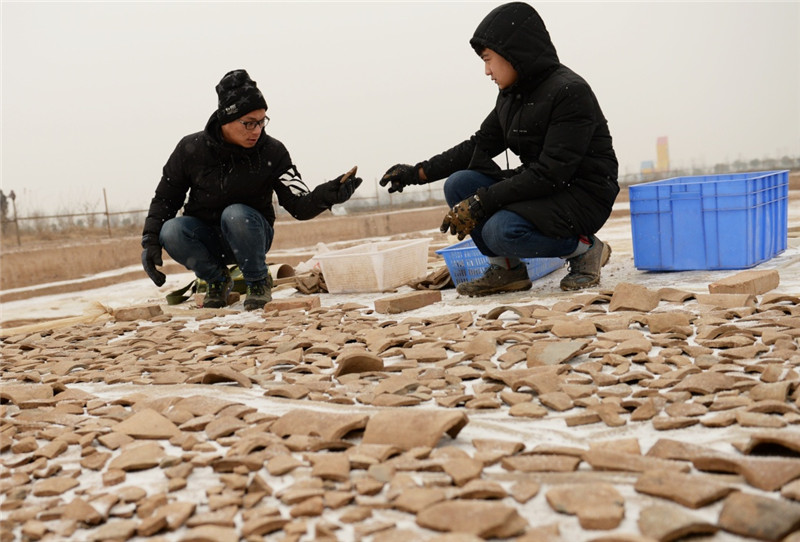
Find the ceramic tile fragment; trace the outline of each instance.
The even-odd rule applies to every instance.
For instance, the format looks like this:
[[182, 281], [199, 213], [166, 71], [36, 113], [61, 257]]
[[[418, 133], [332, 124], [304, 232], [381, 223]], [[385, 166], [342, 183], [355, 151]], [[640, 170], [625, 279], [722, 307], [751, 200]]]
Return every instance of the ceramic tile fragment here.
[[441, 301], [441, 292], [434, 290], [421, 290], [384, 297], [375, 300], [374, 304], [376, 312], [387, 314], [395, 314], [404, 312], [423, 307]]
[[421, 526], [438, 531], [453, 532], [463, 532], [476, 535], [485, 538], [508, 538], [522, 533], [527, 525], [527, 521], [521, 517], [515, 508], [499, 503], [483, 501], [463, 500], [437, 503], [426, 508], [417, 514], [417, 523]]
[[111, 460], [108, 466], [108, 470], [121, 470], [127, 472], [141, 470], [146, 470], [157, 466], [165, 454], [163, 447], [155, 442], [149, 442], [139, 443], [137, 442], [125, 447], [120, 454], [120, 455]]
[[608, 530], [617, 527], [621, 522], [625, 514], [624, 500], [620, 493], [610, 484], [596, 483], [589, 483], [581, 485], [557, 485], [546, 492], [546, 500], [553, 510], [563, 513], [577, 515], [581, 526], [585, 529], [598, 530]]
[[572, 472], [576, 470], [581, 461], [581, 458], [572, 456], [549, 454], [528, 454], [526, 455], [518, 455], [504, 458], [500, 463], [504, 468], [511, 471], [530, 472]]
[[535, 341], [528, 350], [526, 359], [528, 368], [543, 365], [555, 365], [568, 362], [586, 346], [587, 342], [584, 340], [567, 340], [563, 341]]
[[336, 359], [336, 368], [334, 374], [337, 377], [348, 374], [376, 371], [381, 371], [384, 367], [383, 359], [372, 353], [362, 350], [357, 350], [353, 349], [342, 352]]
[[634, 487], [638, 492], [668, 499], [687, 507], [696, 509], [717, 501], [723, 498], [734, 490], [733, 486], [716, 482], [707, 476], [701, 475], [681, 473], [674, 470], [648, 470], [641, 474], [637, 480]]
[[717, 293], [724, 294], [746, 294], [759, 295], [764, 294], [778, 287], [780, 280], [780, 276], [777, 269], [766, 269], [762, 270], [750, 270], [742, 271], [711, 283], [708, 286], [709, 293], [713, 294]]
[[246, 388], [253, 387], [250, 379], [238, 371], [226, 366], [217, 365], [206, 370], [201, 379], [202, 384], [212, 384], [222, 382], [235, 382], [240, 386]]
[[406, 450], [419, 446], [435, 447], [445, 433], [454, 439], [463, 427], [468, 423], [468, 418], [464, 413], [458, 412], [415, 410], [411, 411], [401, 410], [383, 410], [372, 416], [367, 423], [362, 442], [366, 444], [388, 444]]
[[768, 541], [778, 541], [800, 527], [800, 504], [764, 496], [741, 492], [734, 492], [726, 498], [718, 519], [718, 526], [726, 531], [743, 536]]
[[644, 508], [639, 514], [638, 525], [643, 534], [659, 541], [672, 541], [694, 536], [715, 534], [718, 530], [717, 526], [691, 514], [674, 505], [652, 505]]
[[152, 439], [168, 439], [181, 433], [177, 426], [161, 414], [151, 409], [145, 409], [135, 413], [131, 416], [123, 421], [113, 426], [114, 432], [125, 434], [135, 438]]
[[359, 414], [342, 414], [322, 412], [317, 412], [305, 409], [295, 409], [282, 416], [269, 427], [271, 432], [282, 437], [289, 435], [317, 435], [328, 441], [338, 440], [351, 431], [364, 428], [367, 424], [368, 416]]
[[620, 283], [615, 287], [613, 295], [610, 301], [609, 311], [616, 311], [627, 310], [644, 312], [648, 312], [654, 309], [658, 306], [660, 299], [659, 292], [652, 291], [641, 285], [630, 283]]
[[33, 485], [32, 492], [34, 496], [42, 497], [55, 496], [60, 495], [69, 490], [78, 486], [79, 485], [79, 481], [69, 476], [57, 476], [38, 481]]

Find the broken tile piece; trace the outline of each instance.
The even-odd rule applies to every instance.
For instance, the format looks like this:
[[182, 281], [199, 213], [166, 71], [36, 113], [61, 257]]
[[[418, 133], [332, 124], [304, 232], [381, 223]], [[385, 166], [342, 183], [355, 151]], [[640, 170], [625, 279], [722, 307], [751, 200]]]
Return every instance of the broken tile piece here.
[[326, 480], [331, 480], [341, 482], [349, 480], [350, 474], [350, 461], [345, 453], [326, 453], [309, 455], [309, 459], [313, 465], [311, 475]]
[[368, 416], [361, 414], [355, 414], [320, 412], [304, 409], [295, 409], [283, 415], [272, 424], [269, 430], [276, 435], [283, 437], [291, 435], [299, 435], [318, 436], [327, 441], [334, 441], [339, 440], [351, 431], [364, 428], [367, 424]]
[[54, 394], [52, 386], [45, 384], [14, 384], [4, 383], [0, 388], [0, 400], [4, 400], [14, 404], [19, 405], [29, 401], [44, 400], [52, 398]]
[[551, 333], [557, 337], [562, 338], [570, 338], [575, 339], [583, 337], [594, 337], [597, 333], [597, 329], [594, 324], [589, 318], [584, 319], [564, 320], [560, 320], [555, 323], [551, 329]]
[[384, 444], [393, 445], [403, 450], [408, 450], [415, 447], [435, 447], [445, 433], [454, 439], [468, 422], [468, 418], [463, 412], [391, 409], [380, 411], [371, 417], [367, 423], [362, 442], [364, 444]]
[[44, 497], [57, 496], [79, 485], [79, 481], [69, 476], [57, 476], [38, 481], [33, 486], [32, 492], [34, 496]]
[[634, 489], [639, 492], [668, 499], [690, 508], [695, 509], [702, 507], [722, 499], [733, 491], [734, 487], [715, 482], [706, 476], [680, 473], [673, 470], [649, 470], [640, 475], [635, 484]]
[[677, 461], [629, 453], [622, 453], [600, 449], [591, 449], [583, 454], [583, 459], [592, 466], [593, 469], [600, 470], [615, 470], [633, 472], [642, 472], [650, 470], [661, 470], [686, 472], [690, 469], [690, 465], [686, 462]]
[[480, 477], [484, 466], [482, 462], [476, 460], [468, 457], [454, 458], [447, 461], [443, 464], [443, 471], [452, 478], [456, 486], [463, 486], [470, 481]]
[[403, 293], [380, 298], [375, 300], [374, 304], [376, 312], [384, 314], [395, 314], [408, 311], [429, 305], [441, 301], [441, 292], [437, 290], [420, 290], [407, 293]]
[[506, 497], [507, 493], [499, 483], [486, 480], [474, 479], [468, 482], [456, 493], [456, 497], [462, 499], [502, 499]]
[[750, 307], [755, 306], [756, 300], [755, 296], [751, 294], [721, 293], [713, 294], [697, 294], [696, 297], [698, 303], [702, 305], [707, 305], [712, 307], [725, 309], [729, 308]]
[[568, 362], [584, 348], [587, 344], [585, 340], [565, 340], [563, 341], [535, 341], [532, 346], [528, 349], [526, 356], [528, 368], [543, 365], [555, 365]]
[[708, 285], [709, 294], [745, 294], [760, 295], [770, 291], [778, 287], [780, 282], [780, 277], [778, 269], [771, 269], [767, 270], [749, 270], [743, 271], [716, 281]]
[[[95, 530], [91, 532], [91, 539], [96, 541], [117, 540], [127, 540], [135, 535], [138, 520], [123, 519], [110, 522], [104, 524]], [[187, 540], [185, 538], [181, 540]], [[201, 542], [195, 541], [192, 542]]]
[[505, 469], [514, 471], [527, 472], [572, 472], [576, 470], [581, 461], [580, 457], [552, 454], [528, 454], [508, 457], [502, 459], [501, 464]]
[[347, 374], [377, 371], [382, 371], [384, 367], [383, 359], [375, 354], [362, 349], [353, 349], [342, 352], [336, 359], [336, 368], [334, 374], [336, 378]]
[[252, 388], [252, 383], [249, 377], [229, 367], [222, 365], [215, 365], [204, 372], [201, 378], [201, 383], [206, 384], [212, 384], [220, 382], [235, 382], [240, 386], [246, 388]]
[[115, 458], [110, 462], [108, 467], [109, 471], [114, 470], [129, 471], [146, 470], [158, 466], [165, 453], [161, 445], [155, 442], [146, 442], [144, 443], [134, 443], [123, 449], [119, 456]]
[[135, 413], [112, 427], [114, 432], [125, 434], [135, 438], [144, 439], [169, 439], [181, 433], [178, 427], [168, 419], [151, 408], [146, 408]]
[[537, 495], [541, 487], [540, 483], [522, 480], [517, 482], [511, 487], [510, 492], [511, 496], [518, 502], [524, 504], [532, 498]]
[[660, 301], [660, 297], [657, 291], [652, 291], [641, 285], [632, 283], [620, 283], [616, 285], [610, 302], [609, 309], [610, 312], [621, 311], [625, 310], [632, 311], [648, 312], [656, 308]]
[[622, 496], [612, 485], [603, 483], [589, 483], [577, 485], [571, 484], [555, 486], [546, 493], [546, 500], [553, 510], [563, 513], [577, 515], [580, 525], [585, 529], [609, 530], [617, 527], [621, 522], [624, 516], [624, 500]]
[[472, 534], [485, 539], [494, 538], [508, 538], [522, 533], [528, 525], [526, 520], [519, 515], [515, 508], [500, 503], [483, 501], [467, 500], [440, 502], [427, 507], [417, 514], [417, 522], [420, 526], [439, 531]]
[[778, 541], [782, 539], [800, 526], [800, 504], [741, 492], [734, 492], [726, 498], [718, 519], [718, 526], [725, 530], [732, 533], [761, 540]]
[[180, 538], [181, 542], [239, 542], [239, 536], [235, 528], [213, 525], [202, 525], [189, 530]]
[[785, 451], [777, 455], [791, 456], [793, 451], [795, 453], [800, 453], [800, 433], [796, 432], [780, 431], [763, 431], [751, 435], [748, 442], [743, 446], [739, 448], [742, 453], [747, 454], [758, 453], [762, 448], [771, 451], [775, 455], [775, 448], [782, 449]]
[[392, 503], [393, 507], [402, 511], [415, 514], [436, 503], [446, 500], [447, 495], [443, 488], [433, 487], [418, 487], [414, 486], [400, 490], [400, 494], [396, 497]]
[[717, 526], [691, 514], [674, 505], [653, 505], [645, 508], [639, 513], [638, 525], [642, 534], [660, 541], [671, 541], [704, 534], [715, 534], [718, 530]]

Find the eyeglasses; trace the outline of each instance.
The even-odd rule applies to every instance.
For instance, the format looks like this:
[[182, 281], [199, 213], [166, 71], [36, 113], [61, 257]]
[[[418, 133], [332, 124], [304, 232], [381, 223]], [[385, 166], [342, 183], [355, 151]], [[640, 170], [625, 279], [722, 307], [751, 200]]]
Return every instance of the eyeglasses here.
[[264, 127], [268, 124], [270, 120], [268, 116], [265, 116], [262, 120], [258, 121], [246, 121], [238, 120], [238, 122], [242, 124], [246, 130], [251, 131], [259, 127]]

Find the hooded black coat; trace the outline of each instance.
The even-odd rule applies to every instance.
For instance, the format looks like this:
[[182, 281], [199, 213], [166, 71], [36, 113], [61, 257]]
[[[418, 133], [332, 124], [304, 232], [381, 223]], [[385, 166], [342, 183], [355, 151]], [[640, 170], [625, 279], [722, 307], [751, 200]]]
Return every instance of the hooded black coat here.
[[[501, 209], [513, 211], [532, 223], [547, 237], [562, 238], [593, 234], [601, 228], [609, 216], [619, 188], [617, 181], [618, 165], [607, 123], [596, 98], [587, 82], [560, 62], [543, 21], [532, 7], [524, 3], [510, 3], [498, 7], [491, 11], [478, 26], [470, 42], [478, 54], [487, 47], [505, 58], [518, 73], [517, 82], [499, 93], [494, 109], [471, 138], [420, 164], [429, 181], [441, 179], [459, 170], [470, 169], [484, 173], [499, 181], [478, 194], [489, 214]], [[502, 171], [492, 159], [507, 149], [519, 156], [522, 164], [518, 169]]]
[[[257, 210], [272, 225], [275, 220], [275, 211], [272, 204], [273, 194], [277, 194], [279, 204], [298, 220], [306, 220], [314, 217], [331, 207], [331, 202], [325, 201], [319, 186], [313, 192], [304, 184], [284, 144], [262, 132], [255, 146], [248, 148], [226, 142], [222, 136], [220, 123], [216, 111], [208, 121], [204, 130], [182, 138], [164, 166], [162, 176], [151, 202], [143, 230], [143, 245], [157, 241], [163, 222], [173, 218], [183, 206], [185, 214], [219, 226], [222, 211], [231, 204], [243, 203]], [[187, 191], [189, 195], [184, 207]]]

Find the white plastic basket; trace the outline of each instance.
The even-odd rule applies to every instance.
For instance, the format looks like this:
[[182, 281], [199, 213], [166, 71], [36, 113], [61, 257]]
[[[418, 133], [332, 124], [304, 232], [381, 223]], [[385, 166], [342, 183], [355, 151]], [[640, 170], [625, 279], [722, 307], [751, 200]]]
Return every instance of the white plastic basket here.
[[330, 252], [319, 254], [314, 257], [320, 264], [327, 288], [330, 293], [382, 292], [394, 289], [409, 282], [422, 279], [427, 275], [428, 247], [431, 239], [417, 239], [368, 243]]

